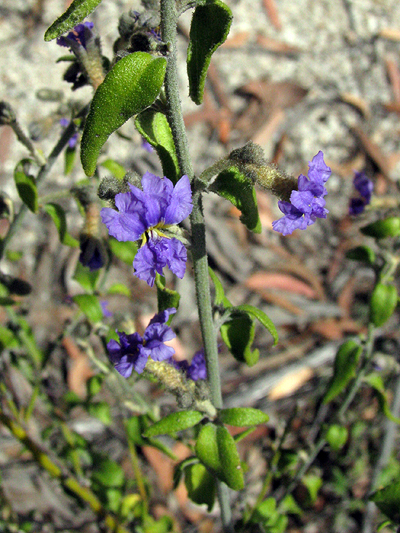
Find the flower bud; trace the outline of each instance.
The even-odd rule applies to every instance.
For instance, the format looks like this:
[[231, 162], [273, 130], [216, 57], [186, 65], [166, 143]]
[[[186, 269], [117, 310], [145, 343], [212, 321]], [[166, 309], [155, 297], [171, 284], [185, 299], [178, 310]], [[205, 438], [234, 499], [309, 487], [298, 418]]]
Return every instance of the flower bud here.
[[255, 184], [257, 184], [262, 188], [271, 192], [282, 200], [288, 201], [293, 190], [297, 190], [297, 179], [282, 172], [274, 165], [267, 162], [261, 147], [250, 140], [245, 146], [234, 150], [228, 155], [228, 160], [235, 164], [241, 172]]
[[14, 111], [10, 104], [6, 103], [8, 102], [1, 101], [0, 104], [0, 125], [9, 125], [16, 121], [16, 116]]
[[127, 179], [121, 180], [113, 176], [107, 176], [101, 180], [97, 191], [98, 197], [102, 200], [108, 200], [113, 202], [115, 198], [116, 194], [129, 192], [129, 188], [128, 184]]

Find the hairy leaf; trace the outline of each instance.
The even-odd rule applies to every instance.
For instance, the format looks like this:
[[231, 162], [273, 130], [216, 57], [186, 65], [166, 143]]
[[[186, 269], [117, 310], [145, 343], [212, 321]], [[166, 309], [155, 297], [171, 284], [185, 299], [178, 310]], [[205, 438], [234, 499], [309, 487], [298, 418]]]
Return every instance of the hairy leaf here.
[[209, 190], [214, 192], [229, 201], [242, 212], [240, 219], [243, 224], [251, 231], [256, 233], [260, 233], [262, 228], [259, 217], [255, 190], [251, 180], [244, 175], [237, 168], [233, 167], [220, 173], [214, 182], [210, 185]]
[[147, 109], [139, 114], [135, 120], [135, 124], [139, 132], [155, 149], [160, 159], [162, 165], [164, 176], [167, 176], [175, 185], [181, 176], [172, 133], [166, 116], [161, 112], [151, 109]]
[[83, 169], [89, 177], [95, 172], [98, 157], [102, 147], [110, 135], [124, 124], [132, 116], [141, 112], [152, 104], [160, 92], [164, 79], [167, 61], [163, 58], [154, 58], [149, 54], [142, 52], [135, 52], [124, 57], [114, 65], [96, 91], [90, 109], [83, 132], [81, 144], [81, 158]]
[[187, 429], [196, 425], [204, 418], [204, 414], [197, 411], [179, 411], [166, 416], [145, 430], [143, 435], [147, 438], [165, 434], [169, 434], [170, 435], [183, 430]]
[[204, 86], [208, 68], [211, 60], [212, 55], [216, 50], [226, 39], [229, 32], [232, 20], [232, 13], [228, 6], [220, 0], [209, 0], [205, 5], [197, 6], [192, 17], [190, 32], [190, 37], [187, 55], [187, 67], [189, 82], [189, 94], [191, 98], [196, 104], [201, 105], [203, 98]]
[[221, 421], [225, 424], [240, 427], [257, 425], [266, 423], [269, 419], [269, 416], [265, 413], [257, 409], [253, 408], [231, 408], [220, 410], [218, 416]]
[[330, 385], [324, 397], [323, 402], [326, 404], [330, 402], [344, 390], [355, 374], [359, 358], [362, 352], [362, 347], [352, 340], [349, 340], [341, 345], [336, 355], [334, 366], [334, 374]]
[[94, 11], [96, 7], [100, 4], [102, 0], [73, 0], [73, 1], [66, 11], [49, 27], [45, 33], [44, 40], [46, 41], [50, 41], [56, 38], [74, 28], [78, 24], [84, 20], [88, 15]]

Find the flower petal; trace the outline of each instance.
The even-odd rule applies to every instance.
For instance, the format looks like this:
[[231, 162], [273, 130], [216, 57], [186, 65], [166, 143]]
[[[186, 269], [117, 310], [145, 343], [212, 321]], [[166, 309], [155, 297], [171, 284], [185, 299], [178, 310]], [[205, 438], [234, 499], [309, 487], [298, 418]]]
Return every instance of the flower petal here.
[[185, 247], [178, 239], [173, 238], [168, 241], [168, 247], [167, 262], [168, 266], [173, 273], [181, 279], [182, 279], [185, 273], [186, 267], [187, 255], [187, 251]]
[[140, 279], [146, 281], [151, 288], [154, 284], [156, 273], [162, 274], [162, 270], [167, 264], [167, 258], [168, 248], [167, 239], [160, 239], [157, 241], [149, 241], [140, 248], [137, 253], [133, 262], [133, 266], [135, 270], [134, 274]]
[[166, 224], [177, 224], [189, 216], [193, 208], [192, 201], [192, 194], [189, 177], [184, 175], [176, 184], [171, 195], [170, 200], [165, 212], [164, 219]]

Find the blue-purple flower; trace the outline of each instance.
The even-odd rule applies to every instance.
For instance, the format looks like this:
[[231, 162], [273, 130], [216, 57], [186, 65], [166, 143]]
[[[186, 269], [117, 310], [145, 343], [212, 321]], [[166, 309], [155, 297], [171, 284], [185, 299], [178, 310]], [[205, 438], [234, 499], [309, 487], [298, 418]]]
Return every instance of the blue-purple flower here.
[[325, 207], [325, 201], [323, 197], [328, 193], [324, 185], [330, 176], [331, 170], [324, 162], [322, 151], [319, 151], [309, 164], [308, 178], [302, 174], [298, 178], [298, 190], [291, 191], [290, 202], [280, 201], [278, 203], [279, 208], [285, 216], [272, 223], [273, 229], [285, 235], [289, 235], [296, 229], [305, 229], [310, 225], [314, 224], [317, 218], [326, 218], [328, 211]]
[[81, 47], [82, 48], [86, 49], [87, 43], [93, 36], [92, 29], [94, 25], [92, 22], [86, 22], [76, 25], [71, 32], [69, 32], [66, 36], [62, 36], [57, 38], [57, 44], [61, 46], [70, 48], [73, 52], [77, 53]]
[[168, 237], [165, 232], [171, 227], [179, 223], [187, 217], [192, 211], [192, 199], [190, 182], [187, 176], [183, 176], [175, 185], [167, 178], [161, 178], [150, 173], [146, 172], [142, 179], [142, 190], [130, 184], [130, 191], [126, 193], [120, 193], [115, 196], [115, 204], [118, 210], [107, 208], [101, 209], [101, 217], [111, 236], [120, 241], [134, 241], [141, 240], [141, 246], [137, 253], [133, 263], [136, 276], [146, 281], [150, 286], [154, 284], [156, 273], [162, 274], [163, 268], [167, 265], [173, 273], [182, 278], [185, 272], [187, 256], [186, 248], [178, 239]]
[[[71, 149], [75, 148], [76, 145], [78, 140], [78, 132], [75, 132], [70, 138], [68, 142], [69, 148]], [[64, 128], [67, 128], [69, 125], [71, 121], [69, 119], [65, 118], [61, 118], [59, 121], [60, 125]]]
[[155, 361], [162, 361], [171, 358], [175, 352], [173, 348], [164, 344], [165, 342], [173, 339], [176, 335], [166, 323], [170, 315], [176, 312], [176, 308], [169, 308], [158, 314], [153, 317], [146, 329], [143, 337], [137, 333], [128, 335], [122, 332], [117, 331], [119, 338], [119, 343], [113, 339], [108, 342], [107, 347], [109, 353], [109, 357], [116, 369], [123, 377], [128, 378], [134, 369], [139, 374], [143, 372], [149, 357]]
[[364, 211], [365, 206], [369, 204], [371, 200], [372, 193], [374, 188], [373, 182], [366, 176], [364, 172], [355, 172], [353, 181], [353, 185], [360, 195], [360, 197], [356, 198], [351, 198], [349, 206], [349, 214], [354, 216], [358, 215]]
[[190, 364], [189, 364], [187, 360], [177, 361], [173, 358], [169, 361], [175, 368], [184, 372], [187, 378], [194, 381], [201, 380], [206, 380], [207, 378], [206, 360], [205, 359], [204, 350], [202, 349], [195, 353]]

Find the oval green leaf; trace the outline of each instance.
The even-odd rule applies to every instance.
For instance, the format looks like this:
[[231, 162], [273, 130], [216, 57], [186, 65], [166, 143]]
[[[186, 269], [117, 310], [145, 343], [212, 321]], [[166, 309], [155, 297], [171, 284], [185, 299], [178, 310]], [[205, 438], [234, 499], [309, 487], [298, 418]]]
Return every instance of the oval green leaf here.
[[274, 345], [276, 345], [279, 339], [277, 331], [272, 321], [264, 312], [257, 308], [253, 306], [249, 305], [242, 305], [232, 308], [233, 309], [240, 312], [244, 312], [251, 316], [252, 318], [256, 318], [269, 332], [272, 336], [274, 340]]
[[328, 429], [326, 433], [326, 439], [331, 448], [335, 451], [339, 451], [343, 447], [347, 441], [348, 437], [348, 431], [346, 427], [336, 424], [332, 424]]
[[378, 283], [375, 287], [371, 295], [370, 306], [370, 321], [377, 327], [384, 325], [390, 317], [391, 317], [397, 306], [398, 300], [398, 295], [396, 287], [393, 285], [389, 285]]
[[61, 243], [73, 247], [79, 247], [79, 242], [68, 233], [67, 228], [66, 217], [64, 209], [58, 204], [53, 203], [49, 203], [44, 206], [44, 210], [49, 214], [53, 221], [58, 231]]
[[81, 311], [84, 313], [91, 323], [96, 323], [101, 322], [103, 318], [103, 314], [101, 306], [99, 300], [95, 295], [85, 294], [82, 294], [73, 296], [73, 301], [77, 304]]
[[226, 428], [222, 426], [216, 426], [210, 423], [202, 427], [196, 443], [195, 450], [198, 457], [203, 464], [222, 481], [234, 490], [240, 490], [244, 487], [243, 473], [235, 441]]
[[[160, 313], [165, 310], [172, 307], [178, 310], [179, 306], [180, 299], [180, 295], [176, 290], [170, 289], [165, 286], [165, 278], [157, 273], [156, 274], [155, 284], [157, 288], [157, 292], [158, 312]], [[170, 324], [174, 316], [170, 316], [167, 323]]]
[[86, 17], [95, 10], [96, 7], [100, 4], [102, 0], [73, 0], [73, 1], [64, 14], [59, 17], [47, 30], [44, 37], [44, 41], [50, 41], [72, 29]]
[[14, 179], [19, 196], [28, 209], [34, 213], [37, 213], [38, 209], [38, 195], [36, 181], [34, 177], [29, 174], [29, 168], [32, 162], [28, 159], [24, 159], [17, 164], [14, 173]]
[[395, 480], [387, 486], [375, 492], [371, 495], [369, 499], [375, 503], [382, 513], [386, 515], [393, 523], [397, 525], [400, 524], [400, 479]]
[[220, 173], [214, 182], [209, 186], [209, 190], [224, 198], [230, 202], [241, 211], [242, 214], [240, 218], [241, 222], [251, 231], [255, 233], [261, 233], [262, 227], [258, 212], [257, 202], [255, 189], [251, 181], [235, 167], [231, 168]]
[[195, 503], [199, 505], [206, 504], [209, 512], [211, 511], [215, 501], [216, 491], [216, 487], [214, 478], [201, 463], [192, 464], [185, 468], [185, 485], [187, 489], [189, 498]]
[[152, 109], [147, 109], [138, 115], [135, 121], [135, 125], [139, 132], [155, 149], [161, 161], [164, 176], [166, 176], [175, 184], [181, 178], [178, 160], [176, 153], [175, 146], [170, 126], [166, 117], [163, 113]]
[[147, 438], [165, 434], [171, 435], [179, 431], [185, 430], [196, 425], [204, 418], [204, 414], [197, 411], [179, 411], [181, 412], [172, 413], [151, 426], [144, 431], [143, 436]]
[[376, 256], [374, 251], [370, 247], [363, 245], [364, 246], [359, 246], [350, 250], [346, 253], [346, 257], [351, 260], [353, 260], [367, 263], [371, 265], [375, 263]]
[[360, 229], [361, 232], [365, 235], [377, 238], [395, 237], [400, 235], [400, 217], [388, 217], [388, 218], [374, 222]]
[[220, 331], [222, 339], [228, 348], [231, 354], [240, 362], [246, 363], [249, 367], [255, 365], [259, 359], [259, 349], [252, 350], [252, 346], [255, 334], [255, 323], [247, 314], [243, 313], [241, 314], [237, 314], [231, 318], [221, 326]]
[[205, 81], [212, 55], [216, 50], [226, 39], [228, 35], [233, 17], [230, 8], [220, 0], [209, 0], [205, 5], [197, 6], [192, 17], [190, 32], [190, 37], [187, 55], [187, 69], [189, 81], [189, 95], [194, 102], [199, 105], [202, 104]]
[[349, 340], [341, 345], [336, 355], [334, 366], [334, 374], [330, 385], [323, 399], [323, 403], [326, 404], [333, 400], [338, 395], [342, 392], [355, 375], [356, 370], [359, 358], [362, 352], [362, 347], [352, 340]]
[[239, 427], [249, 426], [253, 426], [266, 423], [269, 419], [269, 416], [265, 413], [257, 409], [253, 408], [230, 408], [220, 410], [218, 415], [221, 422], [228, 425]]
[[81, 161], [85, 173], [90, 177], [95, 171], [98, 157], [102, 147], [110, 135], [124, 124], [132, 116], [141, 112], [152, 104], [160, 92], [164, 79], [167, 61], [163, 58], [154, 58], [149, 54], [142, 52], [137, 52], [128, 55], [116, 63], [106, 76], [103, 82], [96, 90], [84, 128], [81, 144]]

